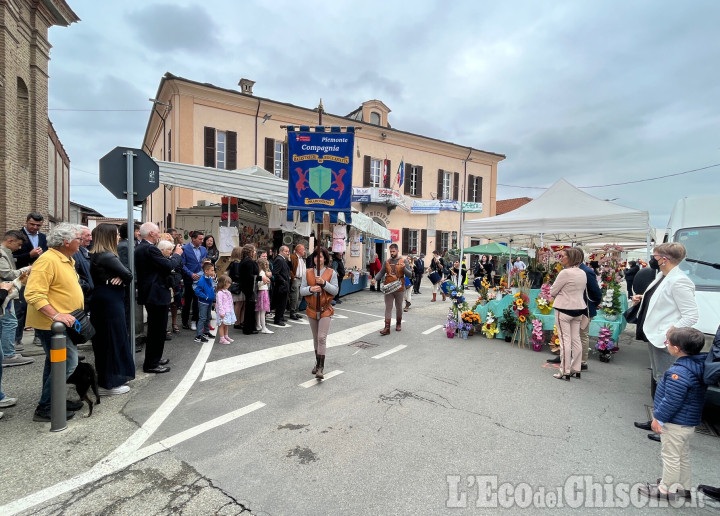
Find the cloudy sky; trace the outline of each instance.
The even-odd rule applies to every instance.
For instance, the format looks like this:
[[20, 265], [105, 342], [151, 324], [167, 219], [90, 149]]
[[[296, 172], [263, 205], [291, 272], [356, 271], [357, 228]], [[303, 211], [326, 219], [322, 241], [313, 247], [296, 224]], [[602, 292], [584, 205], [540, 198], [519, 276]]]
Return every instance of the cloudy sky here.
[[[327, 113], [346, 115], [368, 99], [380, 99], [391, 109], [390, 124], [395, 128], [507, 155], [499, 167], [498, 198], [535, 197], [561, 177], [597, 197], [650, 212], [652, 224], [664, 227], [676, 198], [718, 192], [720, 166], [682, 173], [720, 164], [720, 66], [720, 40], [717, 36], [720, 2], [713, 0], [674, 1], [664, 0], [450, 1], [287, 1], [283, 0], [125, 1], [67, 0], [82, 21], [67, 28], [51, 28], [50, 117], [71, 159], [71, 199], [113, 217], [126, 214], [125, 202], [114, 199], [97, 181], [98, 159], [118, 145], [141, 147], [151, 103], [164, 72], [233, 89], [242, 76], [256, 81], [254, 94], [312, 109], [321, 97]], [[674, 174], [666, 179], [617, 185]]]

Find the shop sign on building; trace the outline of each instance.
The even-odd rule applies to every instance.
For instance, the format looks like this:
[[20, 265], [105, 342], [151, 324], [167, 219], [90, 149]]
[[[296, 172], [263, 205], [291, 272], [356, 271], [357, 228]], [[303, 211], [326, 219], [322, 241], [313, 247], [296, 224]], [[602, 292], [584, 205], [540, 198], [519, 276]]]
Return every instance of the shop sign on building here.
[[371, 202], [371, 188], [353, 187], [352, 192], [352, 202], [359, 202], [363, 203]]

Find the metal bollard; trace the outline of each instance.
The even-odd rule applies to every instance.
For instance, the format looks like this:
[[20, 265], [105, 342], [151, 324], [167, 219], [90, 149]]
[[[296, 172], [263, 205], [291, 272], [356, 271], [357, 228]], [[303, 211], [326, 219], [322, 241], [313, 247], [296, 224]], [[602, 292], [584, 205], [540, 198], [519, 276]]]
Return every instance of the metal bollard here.
[[52, 330], [54, 334], [51, 339], [50, 350], [51, 374], [51, 432], [57, 432], [65, 430], [67, 427], [66, 393], [67, 389], [66, 378], [66, 361], [67, 355], [65, 330], [67, 326], [59, 321], [52, 324]]

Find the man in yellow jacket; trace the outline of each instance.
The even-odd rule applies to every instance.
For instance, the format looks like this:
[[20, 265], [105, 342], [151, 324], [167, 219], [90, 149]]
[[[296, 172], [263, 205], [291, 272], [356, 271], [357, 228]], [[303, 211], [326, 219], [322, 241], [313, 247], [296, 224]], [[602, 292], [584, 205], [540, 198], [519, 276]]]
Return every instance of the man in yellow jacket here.
[[[46, 354], [41, 397], [33, 417], [33, 421], [50, 422], [51, 392], [50, 365], [50, 346], [53, 333], [51, 329], [53, 322], [60, 322], [69, 327], [75, 323], [75, 318], [70, 314], [75, 310], [83, 308], [84, 299], [72, 255], [77, 252], [81, 242], [81, 228], [75, 224], [61, 223], [52, 229], [47, 237], [48, 251], [42, 254], [34, 264], [25, 289], [25, 298], [28, 304], [27, 317], [27, 324], [36, 329], [36, 335], [40, 340]], [[77, 365], [78, 359], [77, 347], [66, 337], [67, 356], [66, 361], [66, 378], [70, 376]], [[82, 408], [82, 402], [67, 401], [67, 419], [73, 418], [75, 410]]]

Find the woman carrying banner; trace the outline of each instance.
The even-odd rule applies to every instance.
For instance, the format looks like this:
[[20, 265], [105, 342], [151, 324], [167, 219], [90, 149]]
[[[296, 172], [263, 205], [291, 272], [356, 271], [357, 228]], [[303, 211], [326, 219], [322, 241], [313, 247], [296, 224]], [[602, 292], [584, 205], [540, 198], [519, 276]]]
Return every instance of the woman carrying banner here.
[[330, 256], [328, 250], [323, 247], [316, 247], [312, 255], [315, 267], [307, 269], [300, 288], [300, 295], [305, 297], [307, 307], [306, 312], [313, 336], [316, 362], [311, 374], [314, 374], [317, 379], [324, 379], [323, 373], [326, 350], [326, 339], [329, 331], [331, 316], [335, 313], [331, 303], [338, 290], [337, 273], [331, 268], [327, 266], [330, 262]]

